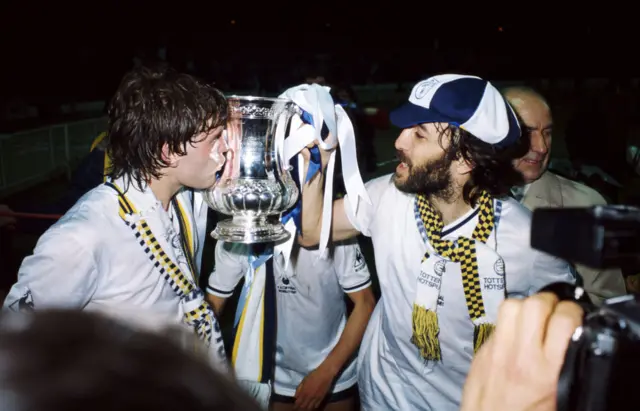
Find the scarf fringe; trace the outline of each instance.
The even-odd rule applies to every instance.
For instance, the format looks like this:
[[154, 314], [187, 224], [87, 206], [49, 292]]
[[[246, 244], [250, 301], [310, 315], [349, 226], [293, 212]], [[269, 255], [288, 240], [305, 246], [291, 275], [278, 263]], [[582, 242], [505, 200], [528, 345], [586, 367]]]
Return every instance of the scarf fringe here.
[[495, 325], [490, 323], [484, 323], [475, 326], [474, 331], [474, 353], [477, 353], [481, 347], [489, 338], [495, 329]]
[[413, 304], [412, 323], [413, 333], [410, 341], [419, 349], [421, 355], [425, 360], [434, 361], [441, 361], [441, 351], [438, 336], [440, 331], [436, 312], [432, 310], [428, 310], [420, 305]]
[[[460, 264], [464, 294], [466, 300], [470, 318], [474, 323], [478, 320], [486, 317], [477, 259], [476, 242], [486, 243], [495, 227], [495, 217], [493, 200], [487, 192], [482, 192], [477, 205], [479, 212], [478, 221], [471, 238], [459, 237], [456, 243], [441, 238], [443, 223], [441, 217], [429, 202], [425, 195], [417, 195], [415, 203], [415, 212], [418, 228], [425, 231], [425, 241], [430, 243], [438, 255]], [[412, 334], [411, 341], [419, 350], [421, 356], [427, 360], [441, 361], [441, 353], [438, 336], [439, 328], [436, 310], [428, 310], [414, 302], [412, 317]], [[496, 326], [490, 323], [475, 324], [474, 331], [474, 354], [487, 341]], [[422, 258], [423, 265], [429, 257], [428, 251]]]

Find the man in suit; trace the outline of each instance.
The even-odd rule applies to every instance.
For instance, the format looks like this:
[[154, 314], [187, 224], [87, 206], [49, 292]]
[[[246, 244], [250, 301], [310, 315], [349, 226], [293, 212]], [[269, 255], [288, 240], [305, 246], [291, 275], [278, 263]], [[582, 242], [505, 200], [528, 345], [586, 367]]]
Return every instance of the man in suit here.
[[[520, 117], [523, 124], [523, 130], [529, 134], [531, 139], [529, 152], [523, 157], [515, 161], [514, 166], [524, 175], [525, 185], [513, 188], [512, 192], [515, 198], [532, 211], [539, 207], [586, 207], [606, 204], [606, 200], [596, 191], [582, 184], [564, 178], [547, 170], [550, 156], [552, 133], [552, 116], [550, 108], [544, 97], [534, 90], [526, 87], [511, 87], [503, 90], [504, 96]], [[576, 264], [576, 269], [583, 279], [585, 289], [594, 303], [600, 304], [604, 299], [626, 294], [625, 282], [620, 269], [600, 270]]]

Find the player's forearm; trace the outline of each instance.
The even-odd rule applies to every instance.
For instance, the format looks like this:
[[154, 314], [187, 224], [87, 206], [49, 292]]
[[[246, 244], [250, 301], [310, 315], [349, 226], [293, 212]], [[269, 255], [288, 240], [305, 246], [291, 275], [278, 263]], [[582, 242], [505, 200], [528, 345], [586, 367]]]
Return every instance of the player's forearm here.
[[327, 369], [334, 375], [338, 375], [345, 364], [357, 350], [361, 342], [371, 315], [375, 306], [375, 300], [372, 293], [370, 297], [366, 298], [356, 303], [352, 312], [348, 319], [342, 334], [337, 344], [320, 366]]
[[219, 297], [215, 295], [208, 293], [207, 292], [206, 299], [207, 301], [211, 306], [214, 312], [217, 317], [221, 317], [220, 316], [223, 310], [226, 300], [226, 298]]
[[302, 213], [301, 217], [302, 227], [302, 232], [298, 240], [300, 244], [305, 247], [315, 246], [319, 243], [322, 223], [322, 214], [324, 195], [324, 173], [319, 172], [307, 183], [302, 186]]

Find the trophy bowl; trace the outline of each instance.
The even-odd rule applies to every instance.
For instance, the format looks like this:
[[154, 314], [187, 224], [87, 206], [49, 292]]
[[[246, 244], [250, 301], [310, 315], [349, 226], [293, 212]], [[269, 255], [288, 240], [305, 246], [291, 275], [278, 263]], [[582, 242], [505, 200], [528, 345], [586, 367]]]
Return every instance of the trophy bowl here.
[[206, 191], [204, 197], [209, 207], [233, 218], [220, 221], [211, 235], [216, 239], [221, 241], [246, 244], [283, 241], [290, 237], [280, 220], [280, 215], [295, 205], [299, 195], [299, 191], [289, 171], [291, 167], [283, 158], [283, 145], [292, 117], [300, 109], [291, 101], [286, 99], [245, 96], [228, 96], [229, 112], [225, 138], [228, 146], [227, 160], [217, 183], [213, 188]]

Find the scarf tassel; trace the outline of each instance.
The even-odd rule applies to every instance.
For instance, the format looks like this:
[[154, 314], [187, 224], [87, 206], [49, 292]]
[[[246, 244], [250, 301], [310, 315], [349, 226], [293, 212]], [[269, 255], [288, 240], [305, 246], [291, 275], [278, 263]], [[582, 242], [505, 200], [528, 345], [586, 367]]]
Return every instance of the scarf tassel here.
[[495, 325], [490, 323], [484, 323], [475, 326], [474, 331], [474, 353], [477, 353], [481, 347], [489, 338], [495, 329]]
[[411, 338], [411, 342], [418, 347], [423, 358], [430, 361], [441, 361], [441, 353], [438, 336], [440, 331], [436, 312], [432, 310], [428, 310], [420, 305], [413, 304], [412, 321], [413, 334]]

